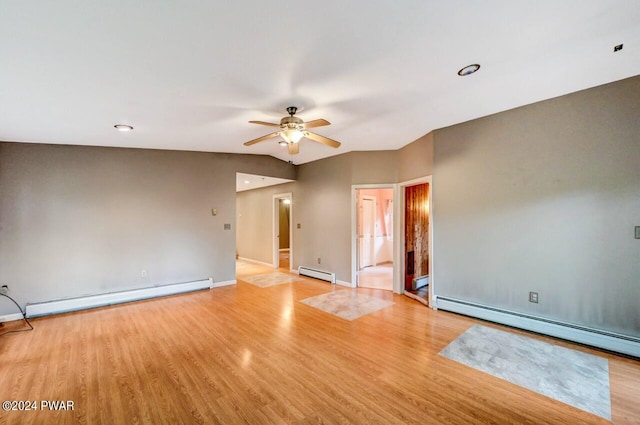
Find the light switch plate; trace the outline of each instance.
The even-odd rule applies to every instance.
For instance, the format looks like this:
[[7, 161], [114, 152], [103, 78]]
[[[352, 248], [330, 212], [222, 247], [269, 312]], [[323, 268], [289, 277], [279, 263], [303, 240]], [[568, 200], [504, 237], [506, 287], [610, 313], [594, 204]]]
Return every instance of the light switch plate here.
[[635, 239], [640, 239], [640, 226], [635, 226]]

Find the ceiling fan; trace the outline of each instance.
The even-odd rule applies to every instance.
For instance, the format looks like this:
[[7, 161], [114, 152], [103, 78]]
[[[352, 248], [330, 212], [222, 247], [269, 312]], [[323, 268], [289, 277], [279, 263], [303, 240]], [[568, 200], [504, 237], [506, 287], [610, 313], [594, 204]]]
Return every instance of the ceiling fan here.
[[290, 154], [299, 154], [299, 141], [303, 138], [307, 138], [334, 148], [338, 148], [340, 143], [324, 136], [307, 131], [307, 129], [322, 126], [331, 125], [327, 120], [320, 119], [304, 122], [299, 118], [295, 116], [297, 109], [294, 105], [287, 108], [288, 116], [282, 118], [279, 124], [260, 121], [249, 121], [250, 123], [264, 125], [274, 127], [280, 127], [279, 131], [260, 137], [244, 143], [245, 146], [250, 146], [269, 139], [281, 136], [284, 140], [283, 144], [286, 143]]

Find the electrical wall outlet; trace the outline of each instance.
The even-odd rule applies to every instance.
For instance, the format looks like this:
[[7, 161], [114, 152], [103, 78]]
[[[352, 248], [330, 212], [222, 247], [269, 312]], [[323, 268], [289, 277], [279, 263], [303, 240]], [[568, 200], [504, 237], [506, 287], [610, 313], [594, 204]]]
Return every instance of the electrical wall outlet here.
[[321, 259], [319, 256], [317, 259], [317, 264], [321, 264]]
[[539, 299], [538, 292], [529, 292], [529, 302], [534, 303], [539, 303]]
[[4, 295], [8, 294], [9, 290], [8, 286], [6, 285], [2, 285], [0, 288], [0, 294], [4, 294]]
[[140, 275], [143, 278], [147, 277], [147, 271], [146, 269], [142, 269]]

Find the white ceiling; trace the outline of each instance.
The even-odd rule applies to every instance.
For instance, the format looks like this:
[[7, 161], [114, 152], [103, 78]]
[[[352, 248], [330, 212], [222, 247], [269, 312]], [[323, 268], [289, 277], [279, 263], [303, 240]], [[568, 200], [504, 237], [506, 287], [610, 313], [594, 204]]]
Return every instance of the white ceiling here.
[[241, 173], [236, 173], [236, 192], [240, 192], [270, 186], [281, 184], [288, 182], [295, 181], [293, 180], [257, 175]]
[[[640, 74], [640, 0], [481, 0], [315, 1], [187, 1], [115, 0], [107, 2], [55, 0], [23, 1], [0, 1], [0, 140], [15, 141], [266, 154], [298, 164], [349, 151], [396, 149], [435, 129], [601, 84]], [[298, 115], [305, 120], [325, 118], [333, 125], [316, 129], [318, 133], [343, 142], [337, 150], [303, 139], [299, 155], [291, 156], [273, 140], [245, 148], [242, 142], [270, 133], [273, 129], [247, 123], [251, 120], [278, 121], [290, 104], [304, 108]], [[481, 63], [481, 71], [468, 77], [458, 77], [457, 70], [470, 63]], [[135, 131], [121, 134], [112, 127], [119, 123], [134, 125]], [[613, 54], [614, 45], [624, 43], [624, 50]]]

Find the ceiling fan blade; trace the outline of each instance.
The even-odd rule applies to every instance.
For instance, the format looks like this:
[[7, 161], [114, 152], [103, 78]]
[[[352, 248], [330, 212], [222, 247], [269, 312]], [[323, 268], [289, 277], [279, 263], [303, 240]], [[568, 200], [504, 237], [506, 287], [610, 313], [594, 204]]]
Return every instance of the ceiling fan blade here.
[[310, 128], [323, 126], [330, 125], [330, 124], [331, 123], [324, 119], [316, 119], [318, 120], [314, 120], [307, 122], [305, 122], [302, 124], [304, 128]]
[[254, 139], [244, 143], [245, 146], [250, 146], [263, 141], [267, 140], [271, 138], [278, 137], [280, 134], [280, 132], [275, 132], [270, 134]]
[[309, 132], [305, 132], [303, 136], [307, 138], [334, 148], [338, 148], [341, 144], [338, 142], [334, 140], [321, 135]]
[[299, 153], [299, 143], [289, 143], [288, 146], [289, 154], [293, 155]]
[[249, 121], [249, 123], [264, 125], [269, 126], [276, 127], [280, 127], [280, 124], [272, 123], [261, 121]]

